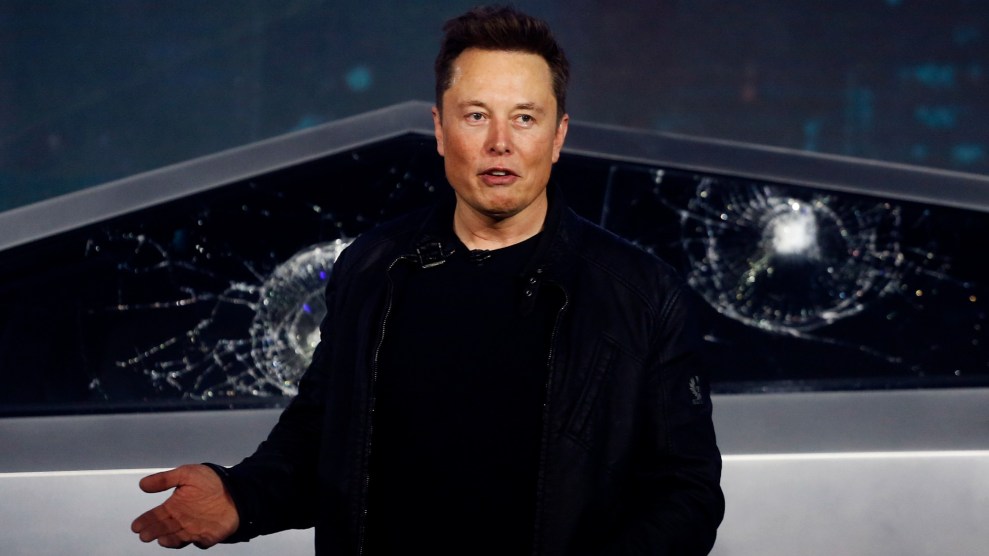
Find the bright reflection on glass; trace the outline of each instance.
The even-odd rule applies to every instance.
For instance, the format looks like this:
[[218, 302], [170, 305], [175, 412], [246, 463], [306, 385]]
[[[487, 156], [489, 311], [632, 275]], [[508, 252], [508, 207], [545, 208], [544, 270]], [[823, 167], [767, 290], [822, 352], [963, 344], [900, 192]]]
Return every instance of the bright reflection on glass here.
[[318, 244], [304, 249], [276, 268], [260, 288], [260, 298], [250, 330], [252, 358], [256, 366], [262, 370], [262, 378], [285, 395], [295, 395], [298, 381], [311, 360], [315, 349], [320, 340], [319, 324], [326, 313], [324, 291], [334, 262], [348, 243], [338, 240], [330, 243]]
[[985, 213], [855, 193], [676, 169], [622, 165], [611, 168], [601, 219], [609, 229], [669, 262], [684, 277], [700, 299], [696, 312], [705, 340], [702, 357], [712, 370], [712, 382], [722, 392], [969, 385], [983, 382], [989, 365], [984, 340], [989, 313], [989, 268], [979, 256], [979, 240], [987, 226]]
[[703, 179], [681, 214], [684, 249], [692, 265], [687, 280], [718, 312], [747, 324], [778, 333], [798, 333], [810, 331], [862, 311], [866, 305], [898, 289], [904, 259], [899, 244], [900, 208], [888, 203], [862, 204], [821, 192], [806, 191], [801, 193], [772, 186], [733, 187], [711, 179]]

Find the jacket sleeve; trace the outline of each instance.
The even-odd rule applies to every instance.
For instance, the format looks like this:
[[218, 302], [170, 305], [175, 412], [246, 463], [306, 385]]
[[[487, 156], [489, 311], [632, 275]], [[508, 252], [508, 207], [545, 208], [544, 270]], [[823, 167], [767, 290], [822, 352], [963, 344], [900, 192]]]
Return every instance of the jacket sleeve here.
[[[331, 342], [321, 341], [315, 350], [312, 362], [300, 381], [298, 393], [283, 412], [265, 441], [261, 443], [255, 452], [237, 465], [228, 469], [209, 464], [220, 476], [232, 497], [240, 517], [240, 528], [224, 542], [239, 542], [248, 540], [256, 536], [294, 528], [313, 527], [317, 513], [317, 462], [322, 434], [326, 384], [328, 380]], [[320, 326], [321, 339], [333, 338], [332, 329], [339, 296], [338, 286], [345, 281], [342, 277], [346, 271], [346, 249], [335, 263], [326, 291], [327, 314]]]
[[716, 444], [707, 371], [701, 367], [699, 354], [700, 340], [691, 291], [682, 284], [669, 298], [660, 314], [658, 332], [655, 336], [645, 396], [649, 414], [642, 438], [641, 464], [636, 466], [632, 487], [635, 491], [628, 518], [603, 554], [610, 556], [641, 554], [706, 555], [713, 546], [717, 529], [724, 515], [725, 502], [720, 486], [721, 456]]

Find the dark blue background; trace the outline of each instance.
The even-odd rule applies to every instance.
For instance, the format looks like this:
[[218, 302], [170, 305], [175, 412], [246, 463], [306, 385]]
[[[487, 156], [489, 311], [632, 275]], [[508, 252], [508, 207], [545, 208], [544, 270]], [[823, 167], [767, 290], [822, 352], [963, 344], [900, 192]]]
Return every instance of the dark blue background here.
[[[0, 8], [0, 210], [410, 99], [432, 99], [432, 66], [442, 22], [472, 6], [475, 1], [417, 2], [295, 0], [284, 2], [242, 0], [153, 2], [148, 0], [48, 1], [7, 0]], [[573, 61], [574, 73], [568, 109], [577, 120], [750, 142], [981, 173], [989, 173], [989, 3], [973, 0], [837, 0], [826, 3], [798, 0], [746, 3], [708, 0], [602, 2], [593, 0], [517, 2], [520, 7], [550, 21]]]

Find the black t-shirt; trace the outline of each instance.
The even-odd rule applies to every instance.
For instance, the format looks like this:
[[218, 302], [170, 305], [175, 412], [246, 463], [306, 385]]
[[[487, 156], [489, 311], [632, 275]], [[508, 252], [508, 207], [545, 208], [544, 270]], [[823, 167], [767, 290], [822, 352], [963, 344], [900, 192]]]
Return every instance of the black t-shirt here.
[[536, 498], [536, 488], [552, 309], [538, 301], [535, 310], [524, 313], [521, 302], [526, 286], [520, 274], [535, 249], [537, 238], [498, 250], [470, 252], [462, 245], [440, 266], [412, 271], [397, 294], [386, 328], [377, 381], [368, 504], [367, 555], [372, 556], [398, 555], [420, 550], [430, 554], [522, 554], [531, 551]]

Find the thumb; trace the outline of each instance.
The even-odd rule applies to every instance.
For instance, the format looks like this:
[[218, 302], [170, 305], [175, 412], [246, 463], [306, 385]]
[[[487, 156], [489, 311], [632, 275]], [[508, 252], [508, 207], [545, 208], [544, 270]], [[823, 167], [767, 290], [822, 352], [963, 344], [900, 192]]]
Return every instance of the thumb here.
[[179, 486], [180, 482], [180, 469], [176, 468], [168, 471], [159, 472], [142, 478], [139, 483], [141, 490], [147, 493], [158, 493]]

